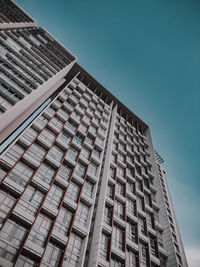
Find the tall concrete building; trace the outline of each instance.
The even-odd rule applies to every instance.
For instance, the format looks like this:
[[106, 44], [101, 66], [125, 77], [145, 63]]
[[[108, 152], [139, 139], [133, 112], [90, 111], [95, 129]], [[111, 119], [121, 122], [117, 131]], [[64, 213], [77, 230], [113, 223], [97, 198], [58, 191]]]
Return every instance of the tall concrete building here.
[[[188, 267], [166, 179], [165, 172], [161, 165], [162, 160], [154, 150], [149, 127], [75, 62], [76, 58], [46, 31], [36, 27], [36, 22], [12, 1], [0, 0], [0, 111], [0, 133], [2, 145], [8, 144], [0, 156], [0, 267], [53, 267], [57, 266], [70, 267]], [[27, 120], [29, 125], [24, 128], [18, 128]], [[16, 137], [9, 143], [7, 138], [12, 135]], [[30, 115], [38, 113], [32, 120]]]

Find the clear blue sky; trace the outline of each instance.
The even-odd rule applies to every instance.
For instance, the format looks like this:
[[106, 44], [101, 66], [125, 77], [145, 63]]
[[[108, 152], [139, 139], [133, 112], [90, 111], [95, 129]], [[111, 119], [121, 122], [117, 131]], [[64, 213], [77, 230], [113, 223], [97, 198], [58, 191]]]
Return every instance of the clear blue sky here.
[[200, 1], [196, 0], [118, 0], [58, 0], [17, 0], [16, 2], [20, 5], [38, 21], [40, 25], [44, 27], [78, 57], [78, 63], [90, 73], [101, 83], [150, 126], [155, 147], [165, 160], [165, 166], [168, 176], [168, 180], [182, 236], [188, 255], [190, 266], [195, 267], [200, 266], [200, 252], [200, 228], [200, 139], [199, 135], [200, 129], [199, 109], [200, 94]]

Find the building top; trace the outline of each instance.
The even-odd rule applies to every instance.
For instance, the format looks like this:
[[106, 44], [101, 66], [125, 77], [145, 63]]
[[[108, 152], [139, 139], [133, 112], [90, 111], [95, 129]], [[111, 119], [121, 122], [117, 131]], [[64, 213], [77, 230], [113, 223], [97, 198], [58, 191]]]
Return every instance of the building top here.
[[142, 132], [144, 132], [149, 126], [144, 122], [135, 114], [120, 101], [102, 85], [86, 71], [78, 64], [76, 63], [73, 67], [71, 71], [75, 73], [79, 73], [79, 80], [84, 84], [90, 89], [94, 91], [96, 89], [97, 93], [99, 89], [99, 94], [103, 94], [102, 95], [101, 97], [106, 99], [106, 103], [109, 104], [113, 101], [114, 105], [118, 104], [118, 113], [127, 121], [132, 125], [137, 126], [135, 127], [139, 129], [142, 128]]
[[15, 28], [22, 27], [26, 24], [27, 28], [29, 26], [36, 26], [37, 24], [37, 22], [28, 14], [15, 3], [13, 1], [9, 0], [0, 0], [0, 28]]

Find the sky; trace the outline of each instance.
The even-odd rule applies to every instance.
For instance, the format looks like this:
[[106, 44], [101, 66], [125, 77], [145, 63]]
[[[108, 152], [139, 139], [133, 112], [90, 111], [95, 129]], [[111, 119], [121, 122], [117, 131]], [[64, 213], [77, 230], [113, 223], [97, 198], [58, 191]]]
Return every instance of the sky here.
[[57, 1], [51, 0], [15, 0], [22, 7], [47, 30], [74, 54], [78, 57], [78, 63], [138, 116], [150, 126], [155, 148], [165, 161], [163, 165], [167, 173], [167, 178], [175, 209], [179, 226], [190, 267], [200, 267], [200, 261], [200, 161], [200, 140], [199, 136], [200, 128], [199, 109], [200, 92], [200, 0], [194, 0], [83, 0], [61, 0]]

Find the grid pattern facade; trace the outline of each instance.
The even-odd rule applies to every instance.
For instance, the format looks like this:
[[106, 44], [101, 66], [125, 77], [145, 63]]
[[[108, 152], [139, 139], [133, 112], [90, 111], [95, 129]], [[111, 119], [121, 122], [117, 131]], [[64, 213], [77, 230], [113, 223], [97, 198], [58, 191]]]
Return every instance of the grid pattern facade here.
[[35, 21], [20, 8], [13, 2], [10, 0], [0, 0], [0, 23], [19, 23], [32, 22]]
[[0, 30], [0, 104], [0, 113], [4, 113], [4, 112], [40, 86], [69, 64], [74, 60], [73, 56], [66, 50], [52, 37], [43, 29], [34, 27], [32, 28], [10, 29], [4, 30]]
[[105, 138], [110, 115], [110, 107], [97, 95], [89, 89], [79, 86], [72, 82], [59, 95], [21, 136], [18, 140], [1, 158], [1, 189], [0, 193], [1, 203], [6, 203], [1, 208], [0, 256], [7, 262], [8, 266], [10, 262], [16, 266], [22, 266], [28, 261], [30, 266], [52, 266], [58, 266], [62, 262], [64, 266], [78, 266], [84, 259], [90, 227], [103, 153], [105, 145]]
[[27, 14], [11, 1], [0, 0], [0, 141], [4, 140], [42, 104], [48, 100], [48, 104], [29, 125], [7, 148], [0, 156], [0, 267], [7, 267], [137, 267], [188, 267], [164, 171], [156, 159], [149, 127], [76, 63], [74, 56], [43, 29], [35, 27], [36, 23]]

